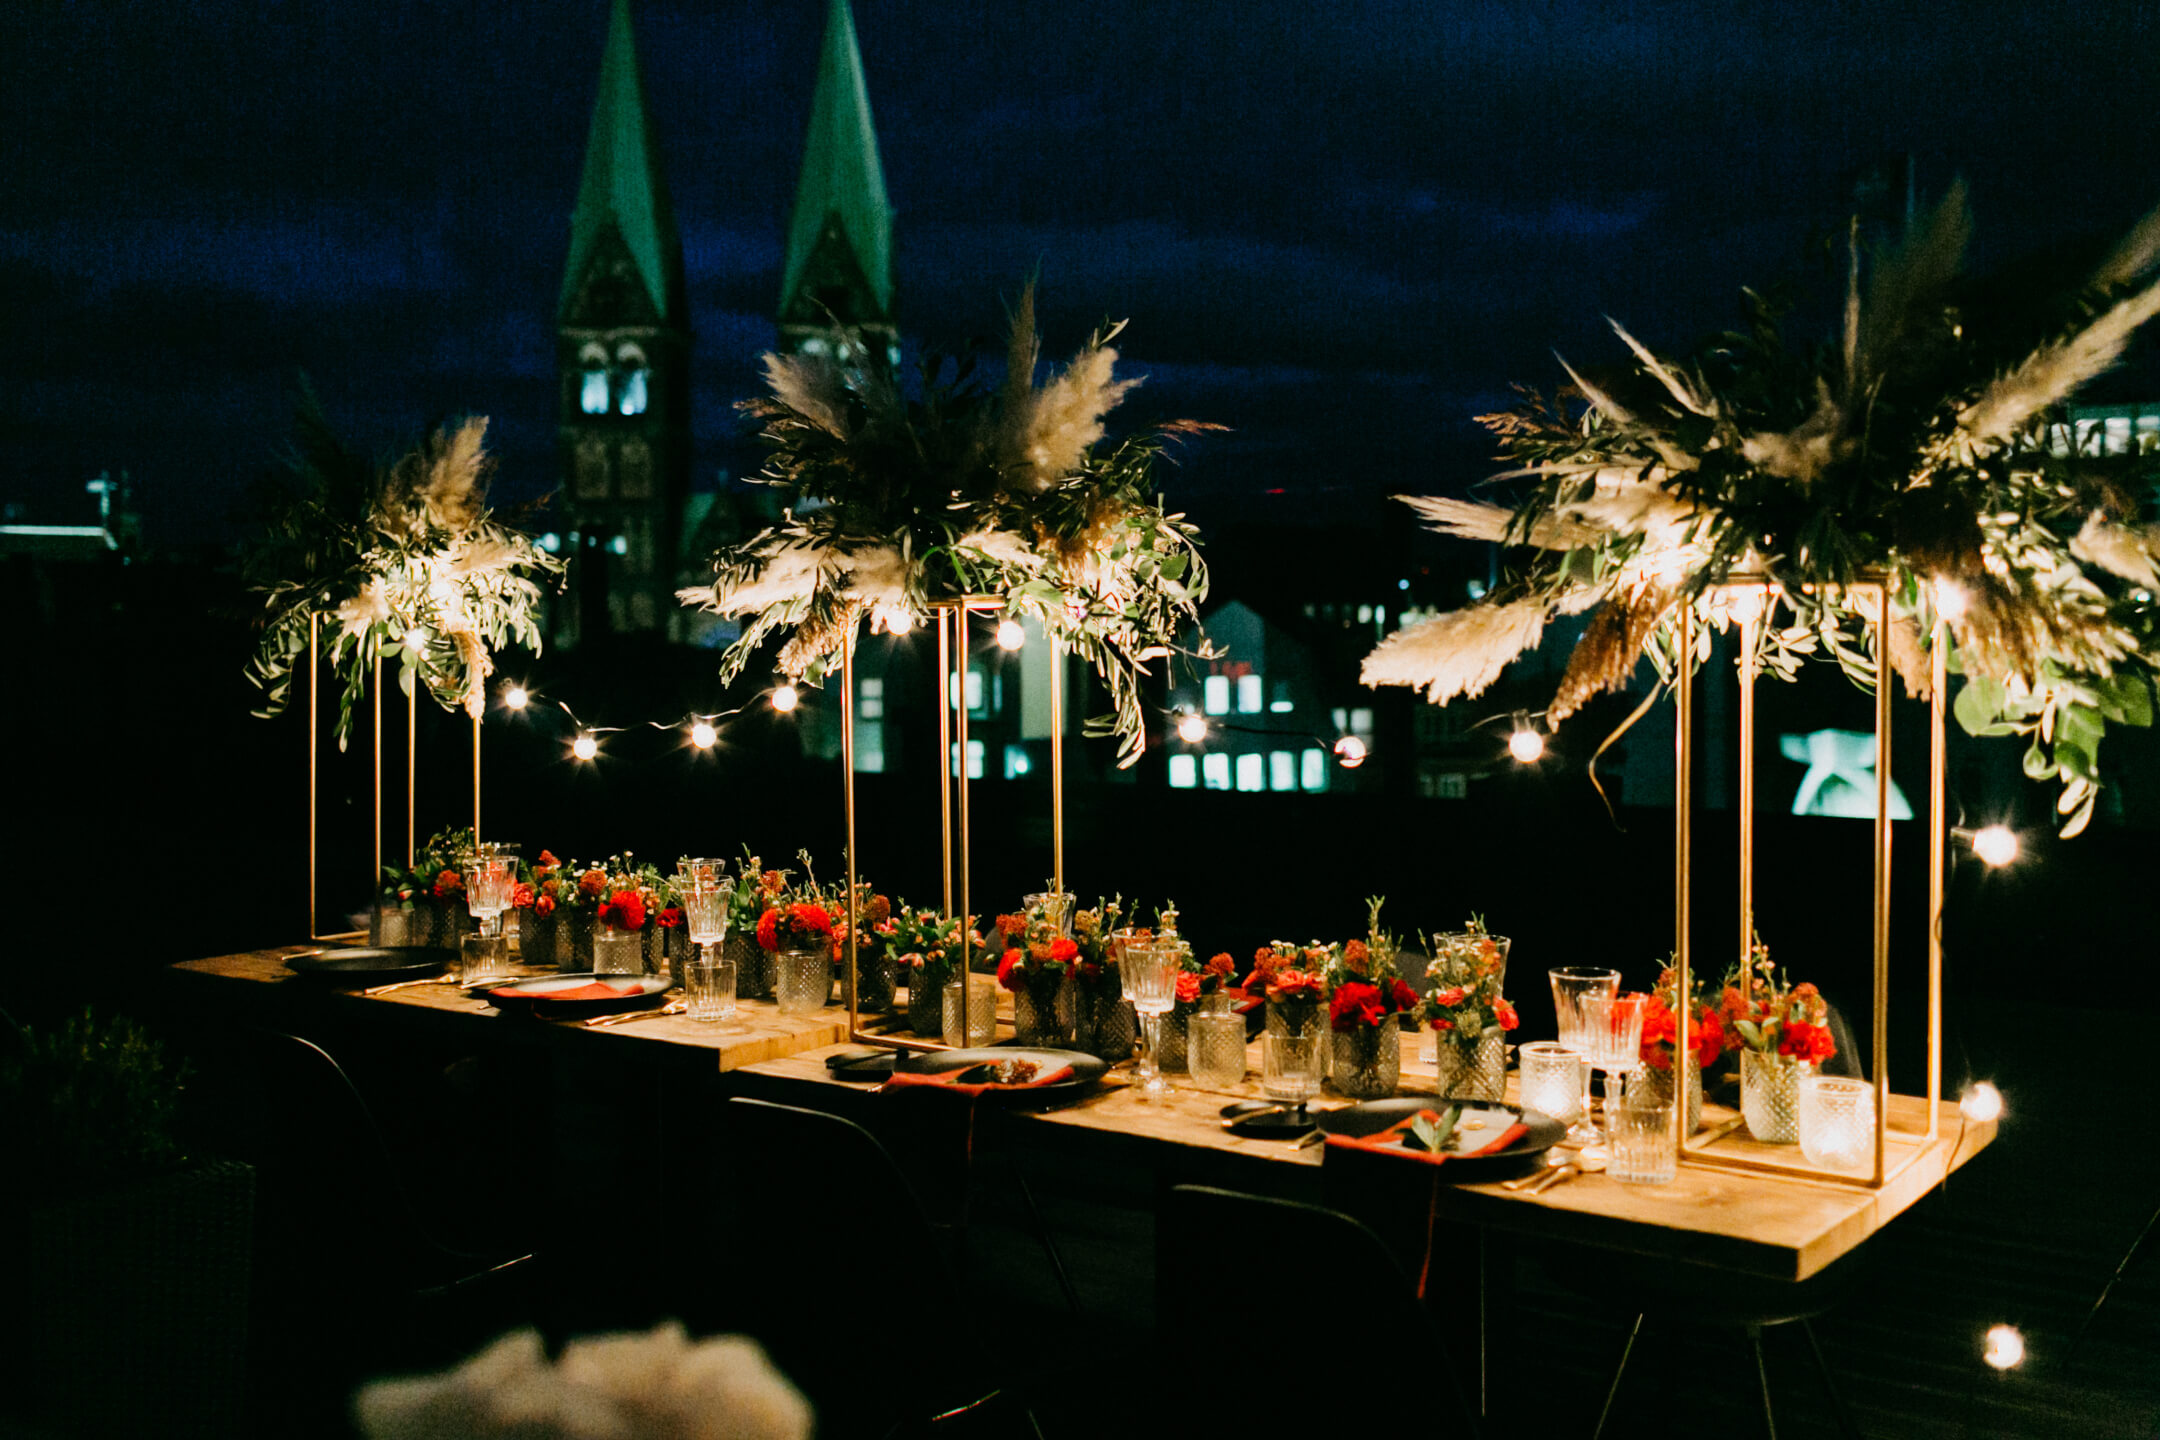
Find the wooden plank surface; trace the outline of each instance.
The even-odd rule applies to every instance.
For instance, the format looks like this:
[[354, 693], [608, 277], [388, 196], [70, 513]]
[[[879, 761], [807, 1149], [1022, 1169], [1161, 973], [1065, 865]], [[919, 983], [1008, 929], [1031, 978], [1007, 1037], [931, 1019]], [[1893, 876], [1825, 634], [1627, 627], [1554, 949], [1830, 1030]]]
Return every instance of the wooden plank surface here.
[[[1995, 1124], [1964, 1124], [1953, 1103], [1941, 1104], [1941, 1137], [1920, 1149], [1921, 1159], [1879, 1193], [1831, 1181], [1732, 1172], [1684, 1163], [1675, 1182], [1664, 1186], [1621, 1184], [1601, 1174], [1586, 1175], [1534, 1197], [1493, 1183], [1443, 1186], [1439, 1213], [1443, 1219], [1485, 1225], [1529, 1237], [1576, 1242], [1789, 1280], [1806, 1279], [1861, 1244], [1994, 1139]], [[1010, 1116], [1035, 1143], [1159, 1148], [1268, 1167], [1320, 1167], [1325, 1149], [1226, 1133], [1218, 1111], [1233, 1100], [1259, 1098], [1257, 1044], [1248, 1050], [1248, 1081], [1226, 1090], [1201, 1090], [1175, 1075], [1170, 1096], [1147, 1100], [1130, 1084], [1129, 1067], [1118, 1067], [1099, 1089], [1068, 1107]], [[819, 1095], [864, 1088], [831, 1079], [824, 1061], [848, 1048], [835, 1045], [745, 1067], [742, 1077], [768, 1081], [803, 1104], [819, 1106]], [[1406, 1034], [1401, 1093], [1432, 1093], [1434, 1071], [1414, 1064], [1416, 1037]], [[1893, 1128], [1924, 1129], [1925, 1101], [1915, 1097], [1892, 1096]], [[1790, 1146], [1772, 1147], [1788, 1159], [1799, 1160], [1797, 1147]], [[1331, 1097], [1313, 1108], [1326, 1109], [1350, 1103]], [[1706, 1107], [1706, 1119], [1725, 1113], [1715, 1105]]]

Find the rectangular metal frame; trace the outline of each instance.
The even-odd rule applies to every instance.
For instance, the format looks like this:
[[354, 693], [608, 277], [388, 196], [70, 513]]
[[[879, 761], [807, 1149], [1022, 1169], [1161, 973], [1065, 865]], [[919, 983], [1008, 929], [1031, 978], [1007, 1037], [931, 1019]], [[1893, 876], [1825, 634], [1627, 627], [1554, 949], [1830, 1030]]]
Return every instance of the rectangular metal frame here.
[[[349, 938], [353, 932], [318, 933], [318, 895], [319, 616], [309, 616], [307, 731], [307, 850], [308, 860], [307, 925], [310, 942]], [[370, 697], [373, 730], [371, 895], [380, 888], [383, 868], [382, 762], [384, 737], [381, 698], [381, 662], [379, 656], [373, 664]], [[406, 867], [409, 871], [416, 859], [414, 831], [417, 706], [417, 691], [408, 697], [406, 761]], [[480, 781], [480, 750], [479, 721], [474, 722], [474, 829], [478, 840]]]

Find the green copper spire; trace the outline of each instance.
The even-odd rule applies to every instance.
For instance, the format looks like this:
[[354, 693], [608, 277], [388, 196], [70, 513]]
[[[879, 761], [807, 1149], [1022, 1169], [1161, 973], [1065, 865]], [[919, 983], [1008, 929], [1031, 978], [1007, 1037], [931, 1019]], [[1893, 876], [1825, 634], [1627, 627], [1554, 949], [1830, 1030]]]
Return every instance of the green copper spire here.
[[830, 0], [800, 179], [788, 231], [779, 317], [784, 326], [825, 327], [827, 309], [846, 323], [889, 326], [893, 310], [890, 213], [849, 0]]
[[614, 0], [589, 134], [558, 313], [567, 315], [595, 253], [611, 226], [627, 248], [659, 321], [681, 323], [686, 316], [680, 245], [652, 137], [627, 0]]

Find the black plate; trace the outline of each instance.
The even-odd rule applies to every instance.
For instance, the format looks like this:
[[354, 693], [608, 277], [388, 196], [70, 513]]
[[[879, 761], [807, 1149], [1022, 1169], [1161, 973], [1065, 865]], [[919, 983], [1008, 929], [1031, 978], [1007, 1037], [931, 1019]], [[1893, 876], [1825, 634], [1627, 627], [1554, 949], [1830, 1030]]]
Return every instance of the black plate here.
[[[1495, 1171], [1520, 1171], [1524, 1163], [1565, 1138], [1566, 1126], [1544, 1114], [1514, 1105], [1495, 1102], [1465, 1101], [1466, 1107], [1511, 1114], [1525, 1123], [1529, 1132], [1509, 1148], [1489, 1155], [1453, 1155], [1438, 1170], [1453, 1179], [1470, 1183], [1492, 1178]], [[1353, 1106], [1317, 1113], [1319, 1128], [1331, 1135], [1366, 1136], [1383, 1130], [1424, 1109], [1439, 1110], [1454, 1102], [1431, 1096], [1412, 1095], [1369, 1101]]]
[[1032, 1060], [1047, 1070], [1069, 1065], [1073, 1073], [1069, 1078], [1046, 1085], [987, 1090], [983, 1098], [1024, 1108], [1047, 1108], [1072, 1101], [1098, 1084], [1110, 1066], [1097, 1056], [1080, 1052], [1008, 1045], [928, 1052], [910, 1057], [899, 1068], [908, 1073], [943, 1074], [985, 1064], [1021, 1059]]
[[290, 957], [283, 963], [296, 974], [333, 984], [360, 987], [424, 978], [440, 973], [459, 958], [456, 952], [438, 947], [358, 947], [327, 950]]
[[[489, 990], [478, 994], [504, 1013], [526, 1014], [545, 1019], [582, 1019], [605, 1014], [655, 1007], [665, 1003], [671, 982], [668, 976], [636, 976], [617, 974], [573, 973], [546, 975], [512, 981], [498, 988], [517, 992], [504, 996]], [[548, 998], [549, 992], [574, 989], [600, 981], [617, 986], [634, 982], [641, 986], [640, 993], [608, 999], [561, 1000]]]

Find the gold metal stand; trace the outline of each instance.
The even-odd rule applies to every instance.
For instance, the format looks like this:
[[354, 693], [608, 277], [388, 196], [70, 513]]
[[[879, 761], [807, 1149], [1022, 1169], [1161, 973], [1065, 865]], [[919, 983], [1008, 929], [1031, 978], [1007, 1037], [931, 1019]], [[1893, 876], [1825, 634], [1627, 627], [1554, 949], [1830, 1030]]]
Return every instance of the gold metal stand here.
[[[1675, 1128], [1683, 1161], [1709, 1167], [1785, 1174], [1878, 1191], [1917, 1161], [1938, 1137], [1942, 1039], [1941, 938], [1947, 834], [1945, 795], [1945, 731], [1946, 637], [1939, 623], [1933, 634], [1929, 806], [1930, 867], [1928, 937], [1927, 1125], [1923, 1132], [1898, 1132], [1916, 1146], [1893, 1166], [1889, 1156], [1888, 1024], [1892, 823], [1890, 816], [1892, 672], [1887, 658], [1890, 593], [1887, 583], [1877, 576], [1849, 587], [1858, 596], [1872, 596], [1877, 673], [1874, 700], [1876, 793], [1873, 890], [1872, 1066], [1875, 1116], [1872, 1166], [1866, 1175], [1851, 1175], [1808, 1164], [1717, 1152], [1709, 1148], [1733, 1126], [1694, 1137], [1685, 1136], [1685, 1103], [1676, 1105]], [[1691, 667], [1695, 628], [1692, 609], [1683, 605], [1677, 626], [1679, 663], [1675, 679], [1675, 966], [1678, 989], [1676, 1057], [1690, 1054], [1690, 896], [1692, 861], [1693, 738]], [[1752, 937], [1753, 863], [1754, 618], [1741, 622], [1739, 839], [1741, 964], [1745, 975]], [[1761, 588], [1764, 624], [1777, 596], [1760, 578], [1735, 579], [1743, 592]]]

